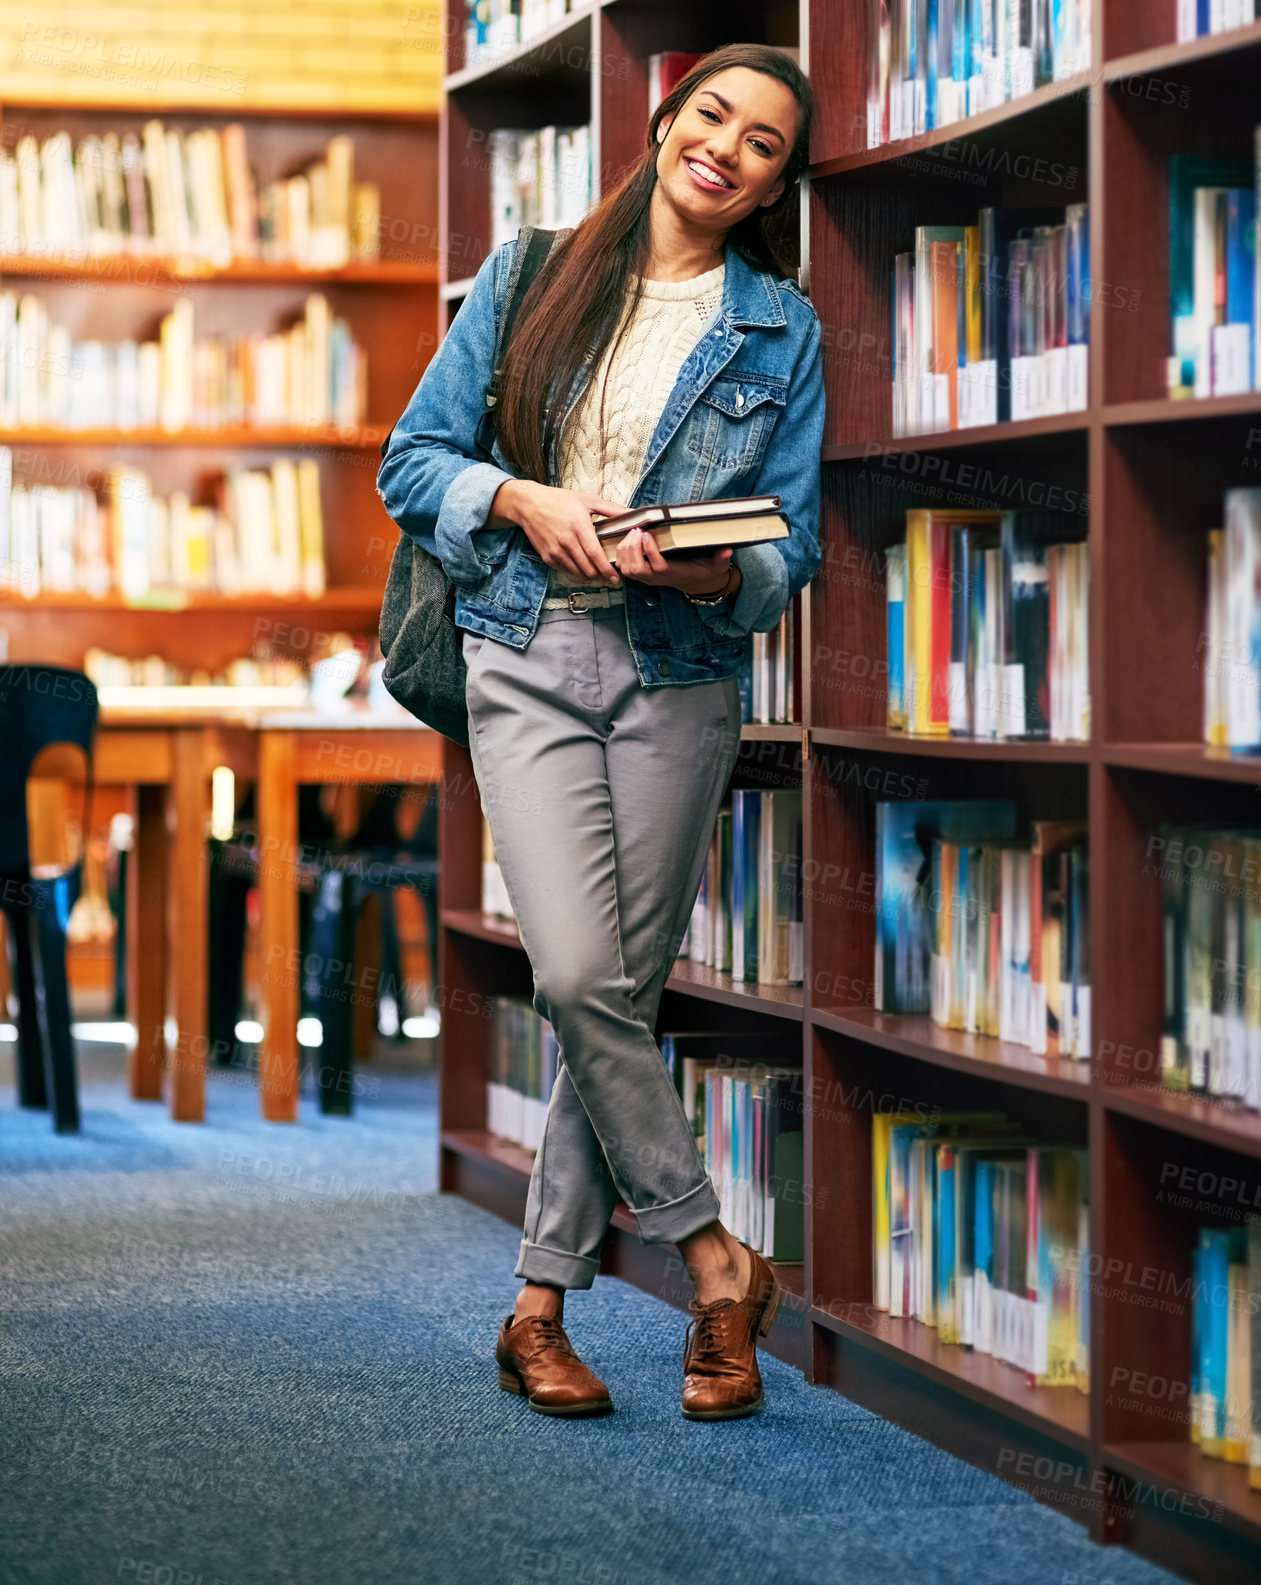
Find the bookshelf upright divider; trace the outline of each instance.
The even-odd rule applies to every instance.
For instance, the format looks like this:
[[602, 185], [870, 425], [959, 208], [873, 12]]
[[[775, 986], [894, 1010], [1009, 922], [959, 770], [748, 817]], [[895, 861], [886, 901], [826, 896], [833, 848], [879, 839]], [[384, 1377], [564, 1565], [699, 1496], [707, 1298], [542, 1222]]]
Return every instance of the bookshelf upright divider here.
[[[800, 1030], [805, 1104], [805, 1266], [781, 1271], [789, 1294], [767, 1347], [824, 1383], [1062, 1510], [1103, 1542], [1127, 1544], [1193, 1580], [1254, 1580], [1261, 1569], [1261, 1492], [1250, 1492], [1246, 1467], [1205, 1458], [1168, 1402], [1190, 1385], [1191, 1249], [1200, 1223], [1240, 1224], [1240, 1209], [1210, 1195], [1170, 1196], [1168, 1181], [1261, 1183], [1261, 1112], [1160, 1086], [1162, 921], [1152, 844], [1168, 821], [1256, 824], [1261, 761], [1203, 747], [1197, 641], [1204, 628], [1206, 529], [1217, 525], [1226, 488], [1261, 484], [1261, 393], [1173, 402], [1164, 387], [1169, 328], [1167, 157], [1178, 152], [1249, 155], [1261, 110], [1261, 22], [1178, 46], [1173, 8], [1094, 0], [1090, 67], [935, 132], [867, 148], [867, 0], [803, 0], [797, 5], [600, 0], [481, 67], [464, 63], [463, 0], [448, 0], [449, 65], [441, 166], [443, 224], [459, 235], [442, 265], [445, 324], [491, 246], [489, 169], [468, 157], [493, 129], [590, 120], [595, 194], [607, 188], [638, 150], [648, 112], [646, 59], [659, 49], [705, 50], [738, 38], [801, 44], [817, 102], [801, 274], [825, 328], [822, 567], [797, 609], [798, 719], [787, 725], [747, 725], [733, 786], [802, 786], [805, 987], [748, 987], [682, 959], [667, 982], [658, 1029]], [[910, 1102], [950, 1111], [997, 1109], [1039, 1140], [1080, 1145], [1089, 1158], [1090, 1392], [1026, 1385], [1025, 1373], [873, 1305], [871, 1117]], [[1084, 1061], [873, 1009], [875, 806], [879, 799], [1013, 798], [1023, 818], [1085, 819], [1090, 827], [1091, 1057]], [[1005, 508], [1036, 503], [1051, 492], [1090, 544], [1090, 741], [985, 741], [888, 731], [881, 668], [887, 664], [884, 557], [917, 505]], [[1082, 411], [939, 433], [892, 437], [889, 340], [892, 261], [920, 224], [970, 225], [983, 205], [1033, 209], [1089, 202], [1092, 300], [1088, 400]], [[531, 996], [531, 972], [511, 924], [481, 914], [482, 820], [468, 754], [447, 745], [443, 817], [441, 1185], [518, 1221], [531, 1157], [485, 1131], [490, 995]], [[640, 1245], [621, 1210], [605, 1243], [603, 1268], [683, 1306], [689, 1297], [669, 1252]]]

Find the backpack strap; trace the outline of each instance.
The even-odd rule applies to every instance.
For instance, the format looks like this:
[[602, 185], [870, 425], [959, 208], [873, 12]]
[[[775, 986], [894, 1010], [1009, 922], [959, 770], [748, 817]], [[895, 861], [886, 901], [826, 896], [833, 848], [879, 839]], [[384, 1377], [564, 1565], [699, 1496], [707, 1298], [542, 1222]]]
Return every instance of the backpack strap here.
[[494, 371], [485, 396], [486, 409], [492, 409], [498, 401], [503, 369], [502, 360], [517, 316], [527, 293], [550, 254], [557, 232], [533, 227], [525, 227], [514, 258], [507, 307], [497, 335]]

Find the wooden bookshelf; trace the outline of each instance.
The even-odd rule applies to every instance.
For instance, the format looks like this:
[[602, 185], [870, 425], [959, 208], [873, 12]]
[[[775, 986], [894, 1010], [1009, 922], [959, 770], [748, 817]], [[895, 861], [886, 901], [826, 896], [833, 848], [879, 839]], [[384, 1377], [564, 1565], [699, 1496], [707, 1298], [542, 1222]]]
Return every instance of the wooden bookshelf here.
[[[449, 323], [489, 247], [489, 174], [463, 158], [491, 127], [591, 119], [597, 193], [619, 174], [643, 142], [648, 54], [666, 48], [706, 49], [738, 37], [806, 46], [817, 107], [802, 276], [825, 327], [822, 568], [800, 606], [800, 649], [812, 660], [794, 725], [748, 728], [733, 785], [802, 785], [805, 858], [838, 879], [806, 887], [806, 983], [791, 1004], [770, 988], [741, 988], [680, 962], [664, 995], [660, 1028], [800, 1029], [808, 1100], [806, 1259], [791, 1341], [805, 1373], [1054, 1505], [1103, 1542], [1127, 1544], [1192, 1580], [1261, 1578], [1261, 1493], [1248, 1492], [1246, 1471], [1202, 1458], [1166, 1401], [1133, 1383], [1188, 1381], [1191, 1322], [1185, 1287], [1198, 1225], [1236, 1218], [1240, 1207], [1201, 1194], [1171, 1201], [1167, 1185], [1205, 1174], [1261, 1191], [1261, 1113], [1158, 1088], [1162, 974], [1159, 882], [1143, 870], [1160, 824], [1180, 820], [1257, 823], [1261, 761], [1204, 749], [1195, 643], [1203, 623], [1205, 542], [1227, 487], [1257, 483], [1259, 396], [1171, 403], [1163, 391], [1168, 325], [1167, 156], [1178, 151], [1251, 152], [1251, 128], [1261, 121], [1261, 25], [1176, 47], [1173, 7], [1096, 0], [1093, 70], [966, 122], [877, 150], [866, 149], [866, 0], [675, 7], [660, 0], [601, 0], [566, 20], [556, 36], [590, 51], [588, 74], [546, 67], [547, 36], [506, 62], [465, 70], [462, 29], [451, 25], [442, 171], [442, 222], [465, 240], [442, 274], [442, 322]], [[919, 1102], [948, 1109], [998, 1107], [1036, 1136], [1090, 1147], [1092, 1259], [1109, 1278], [1091, 1276], [1091, 1395], [1027, 1387], [1022, 1373], [873, 1309], [871, 1270], [870, 1115]], [[1091, 829], [1093, 1059], [1079, 1063], [872, 1010], [874, 807], [878, 797], [1013, 797], [1025, 817], [1088, 818]], [[943, 480], [977, 506], [1017, 505], [1016, 486], [1050, 490], [1092, 543], [1091, 742], [1044, 744], [911, 739], [885, 730], [885, 550]], [[1089, 200], [1094, 281], [1112, 284], [1093, 303], [1090, 404], [1084, 412], [979, 430], [892, 439], [888, 357], [889, 269], [915, 223], [971, 221], [983, 204], [1058, 207]], [[530, 1162], [484, 1135], [489, 994], [531, 994], [533, 978], [513, 928], [480, 915], [481, 818], [469, 756], [448, 746], [444, 811], [442, 1183], [516, 1218]], [[661, 1261], [617, 1230], [608, 1267], [679, 1303]], [[961, 149], [975, 155], [970, 181], [960, 179]]]
[[380, 443], [407, 402], [438, 340], [438, 117], [431, 115], [245, 110], [230, 115], [193, 107], [169, 110], [14, 101], [0, 108], [6, 140], [67, 130], [74, 142], [89, 134], [138, 132], [152, 116], [183, 131], [241, 121], [257, 184], [293, 174], [322, 155], [331, 137], [345, 133], [354, 139], [356, 180], [375, 182], [381, 195], [380, 257], [326, 270], [250, 259], [213, 267], [206, 259], [128, 253], [56, 255], [33, 251], [0, 255], [0, 285], [41, 297], [53, 322], [66, 325], [76, 340], [151, 339], [176, 300], [192, 297], [196, 336], [271, 333], [300, 319], [307, 294], [321, 291], [365, 351], [368, 365], [368, 422], [352, 430], [297, 426], [156, 430], [21, 428], [0, 432], [0, 442], [15, 451], [15, 476], [56, 484], [92, 482], [120, 460], [145, 468], [158, 494], [187, 489], [195, 502], [212, 500], [213, 479], [237, 465], [265, 467], [278, 455], [315, 456], [320, 466], [328, 590], [324, 597], [187, 593], [131, 605], [119, 595], [49, 594], [26, 600], [20, 590], [0, 588], [0, 626], [8, 635], [10, 660], [40, 659], [78, 666], [90, 645], [133, 657], [157, 653], [181, 666], [218, 666], [265, 643], [305, 659], [316, 635], [337, 629], [374, 632], [397, 531], [374, 490]]

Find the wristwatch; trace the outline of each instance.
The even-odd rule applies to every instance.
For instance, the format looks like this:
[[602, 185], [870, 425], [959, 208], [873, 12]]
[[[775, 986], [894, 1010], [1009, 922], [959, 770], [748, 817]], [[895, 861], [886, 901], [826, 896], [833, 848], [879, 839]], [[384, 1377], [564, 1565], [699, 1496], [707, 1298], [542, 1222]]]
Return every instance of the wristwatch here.
[[696, 595], [684, 590], [685, 597], [691, 604], [709, 607], [717, 607], [730, 598], [731, 573], [729, 569], [726, 584], [717, 592], [711, 595]]

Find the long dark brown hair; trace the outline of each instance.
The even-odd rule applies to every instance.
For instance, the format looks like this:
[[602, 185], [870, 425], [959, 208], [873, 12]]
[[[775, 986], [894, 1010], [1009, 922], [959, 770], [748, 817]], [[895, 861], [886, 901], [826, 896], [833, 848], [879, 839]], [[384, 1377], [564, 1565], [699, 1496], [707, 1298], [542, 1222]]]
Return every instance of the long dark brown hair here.
[[783, 276], [795, 275], [799, 251], [799, 176], [807, 165], [813, 100], [810, 84], [792, 57], [768, 45], [728, 44], [705, 55], [662, 101], [648, 121], [643, 152], [615, 188], [605, 195], [567, 238], [560, 239], [525, 297], [504, 354], [502, 392], [493, 414], [497, 443], [510, 466], [523, 476], [548, 483], [547, 460], [560, 416], [554, 409], [571, 389], [588, 353], [596, 369], [624, 312], [632, 313], [642, 294], [637, 281], [629, 304], [626, 295], [631, 276], [642, 276], [650, 251], [650, 203], [657, 180], [658, 129], [663, 118], [677, 111], [708, 78], [732, 67], [744, 67], [775, 78], [790, 88], [799, 109], [798, 133], [781, 175], [785, 190], [772, 205], [759, 206], [727, 232], [726, 243], [756, 268]]

